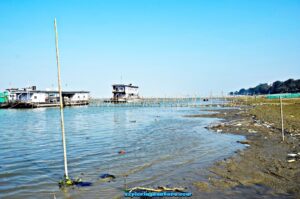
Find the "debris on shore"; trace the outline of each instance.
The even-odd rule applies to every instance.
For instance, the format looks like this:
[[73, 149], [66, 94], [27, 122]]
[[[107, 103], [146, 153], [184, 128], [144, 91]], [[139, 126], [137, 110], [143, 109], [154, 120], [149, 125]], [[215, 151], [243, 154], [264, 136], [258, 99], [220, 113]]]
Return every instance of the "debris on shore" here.
[[207, 181], [199, 182], [195, 182], [194, 186], [198, 188], [200, 191], [209, 193], [215, 191], [240, 187], [250, 188], [259, 185], [270, 188], [274, 194], [290, 194], [290, 196], [300, 196], [300, 164], [295, 162], [300, 162], [300, 136], [298, 136], [300, 129], [300, 108], [299, 103], [295, 105], [291, 103], [291, 107], [285, 105], [286, 115], [293, 115], [293, 117], [287, 117], [285, 127], [286, 139], [282, 142], [281, 134], [279, 114], [275, 116], [279, 111], [278, 107], [272, 105], [271, 107], [265, 104], [253, 106], [245, 106], [241, 108], [229, 109], [220, 109], [217, 113], [186, 116], [190, 117], [222, 118], [221, 122], [212, 124], [206, 128], [217, 133], [228, 133], [242, 135], [246, 136], [246, 140], [237, 141], [248, 146], [245, 150], [237, 151], [236, 155], [230, 158], [218, 162], [210, 168], [210, 174], [207, 178]]

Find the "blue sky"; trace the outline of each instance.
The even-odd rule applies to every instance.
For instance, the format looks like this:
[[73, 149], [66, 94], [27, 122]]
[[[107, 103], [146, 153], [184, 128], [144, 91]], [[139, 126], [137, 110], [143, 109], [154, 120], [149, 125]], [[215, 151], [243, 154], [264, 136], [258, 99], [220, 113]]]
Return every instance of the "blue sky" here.
[[0, 90], [10, 87], [22, 87], [30, 85], [36, 85], [41, 89], [57, 87], [57, 76], [53, 21], [57, 17], [62, 73], [63, 88], [67, 90], [90, 90], [95, 97], [111, 97], [111, 83], [132, 83], [140, 86], [140, 93], [144, 96], [160, 96], [207, 95], [211, 92], [215, 95], [262, 83], [291, 78], [300, 79], [300, 1], [286, 0], [228, 0], [218, 1], [184, 0], [109, 0], [95, 1], [91, 0], [55, 1], [29, 0], [25, 1], [0, 0]]

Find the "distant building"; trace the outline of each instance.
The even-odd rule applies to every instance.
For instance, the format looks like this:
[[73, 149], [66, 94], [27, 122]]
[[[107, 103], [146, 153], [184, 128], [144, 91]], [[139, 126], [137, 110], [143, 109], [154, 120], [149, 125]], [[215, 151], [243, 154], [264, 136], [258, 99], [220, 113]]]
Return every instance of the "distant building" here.
[[8, 102], [8, 96], [9, 98], [8, 93], [7, 91], [6, 91], [4, 92], [0, 92], [0, 105]]
[[[9, 107], [20, 108], [29, 108], [44, 107], [59, 106], [60, 102], [59, 93], [58, 91], [52, 91], [36, 90], [36, 85], [31, 87], [21, 89], [17, 88], [6, 89], [5, 93], [6, 99], [6, 103]], [[64, 106], [82, 105], [89, 104], [89, 91], [62, 91], [63, 102]]]
[[113, 102], [127, 102], [134, 101], [138, 99], [139, 99], [139, 93], [138, 86], [134, 86], [131, 84], [125, 85], [127, 84], [116, 84], [112, 85], [113, 89], [112, 94], [113, 92], [113, 96], [111, 100]]

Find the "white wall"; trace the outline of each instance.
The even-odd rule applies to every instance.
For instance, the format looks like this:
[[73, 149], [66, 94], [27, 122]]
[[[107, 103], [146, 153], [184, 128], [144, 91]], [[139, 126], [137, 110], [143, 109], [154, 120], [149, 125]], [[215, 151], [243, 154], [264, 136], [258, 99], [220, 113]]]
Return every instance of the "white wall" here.
[[10, 92], [8, 92], [8, 101], [11, 101], [9, 102], [14, 101], [16, 100], [16, 94], [14, 94]]
[[71, 101], [75, 102], [73, 101], [88, 101], [89, 99], [89, 94], [87, 93], [76, 93], [72, 96]]
[[47, 96], [49, 95], [45, 93], [34, 93], [31, 97], [31, 101], [34, 102], [42, 103], [47, 102], [45, 101]]
[[138, 88], [126, 87], [126, 96], [127, 98], [130, 94], [134, 94], [132, 95], [136, 96], [138, 95]]

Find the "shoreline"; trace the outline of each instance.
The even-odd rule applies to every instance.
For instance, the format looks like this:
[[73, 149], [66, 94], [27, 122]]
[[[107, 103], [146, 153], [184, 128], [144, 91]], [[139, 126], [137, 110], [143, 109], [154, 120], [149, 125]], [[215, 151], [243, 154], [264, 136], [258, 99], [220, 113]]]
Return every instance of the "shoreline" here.
[[[231, 195], [227, 198], [247, 197], [243, 194], [255, 194], [259, 196], [286, 198], [300, 198], [300, 155], [291, 163], [287, 155], [291, 153], [296, 154], [300, 151], [300, 136], [295, 136], [290, 132], [286, 134], [284, 143], [282, 140], [281, 129], [276, 128], [274, 124], [266, 121], [260, 120], [250, 112], [255, 107], [245, 106], [228, 109], [213, 110], [212, 114], [187, 115], [187, 117], [219, 118], [221, 121], [206, 127], [216, 133], [227, 133], [246, 136], [246, 140], [238, 142], [245, 145], [246, 149], [237, 151], [232, 157], [217, 162], [212, 166], [208, 168], [209, 174], [207, 177], [207, 181], [195, 182], [194, 185], [200, 192], [209, 197], [224, 195], [225, 193]], [[251, 195], [250, 198], [256, 197]]]

